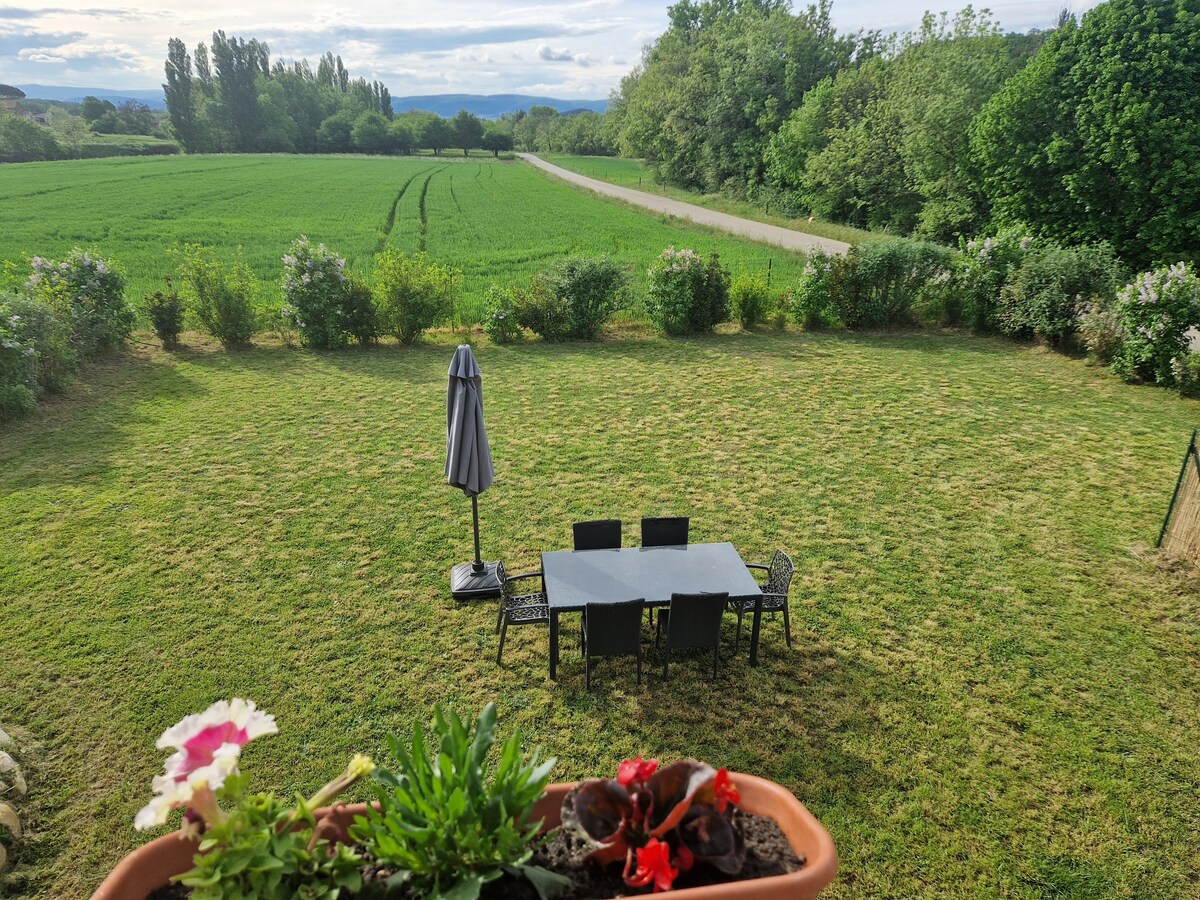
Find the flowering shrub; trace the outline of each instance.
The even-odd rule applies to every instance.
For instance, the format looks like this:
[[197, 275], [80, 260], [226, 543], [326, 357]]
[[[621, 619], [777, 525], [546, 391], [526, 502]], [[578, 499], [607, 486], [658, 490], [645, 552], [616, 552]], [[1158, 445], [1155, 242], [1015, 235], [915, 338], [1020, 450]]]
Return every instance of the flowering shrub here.
[[[0, 728], [0, 837], [6, 833], [16, 842], [22, 838], [22, 827], [16, 804], [27, 792], [27, 786], [19, 762], [13, 755], [17, 750], [15, 742]], [[8, 849], [4, 843], [0, 841], [0, 871], [5, 868], [8, 858]]]
[[991, 330], [997, 327], [996, 311], [1000, 301], [1001, 290], [1021, 264], [1026, 254], [1035, 248], [1035, 243], [1024, 228], [1018, 226], [1004, 229], [994, 236], [962, 241], [961, 252], [955, 260], [955, 280], [961, 295], [962, 318], [979, 330]]
[[492, 284], [486, 295], [485, 302], [484, 329], [494, 343], [501, 344], [512, 343], [521, 339], [523, 333], [518, 317], [517, 301], [513, 291]]
[[733, 315], [739, 322], [743, 329], [749, 330], [767, 317], [771, 301], [770, 291], [763, 278], [743, 274], [733, 280], [728, 291]]
[[620, 763], [616, 779], [594, 779], [581, 783], [563, 802], [563, 825], [575, 828], [595, 846], [588, 857], [599, 863], [623, 863], [623, 880], [631, 887], [653, 886], [653, 892], [670, 890], [677, 875], [699, 864], [707, 864], [726, 874], [739, 873], [747, 855], [742, 836], [732, 822], [732, 811], [741, 800], [725, 769], [716, 770], [696, 760], [684, 760], [660, 769], [657, 761], [639, 758]]
[[1000, 329], [1010, 335], [1020, 337], [1037, 336], [1056, 346], [1063, 346], [1078, 328], [1078, 307], [1097, 300], [1104, 302], [1112, 299], [1124, 278], [1123, 268], [1107, 244], [1076, 247], [1045, 246], [1028, 251], [1001, 291], [999, 305], [996, 310], [996, 322]]
[[282, 279], [283, 315], [291, 320], [299, 334], [302, 346], [325, 350], [343, 347], [347, 342], [350, 281], [345, 272], [346, 261], [327, 250], [324, 244], [314, 245], [302, 234], [292, 245], [289, 253], [282, 257], [284, 270]]
[[187, 286], [192, 311], [207, 333], [218, 339], [225, 347], [247, 344], [257, 330], [255, 303], [257, 285], [249, 270], [240, 260], [228, 271], [216, 260], [210, 249], [190, 244], [184, 249], [179, 267], [180, 275]]
[[135, 314], [124, 298], [125, 280], [110, 261], [77, 247], [72, 249], [65, 260], [56, 261], [37, 256], [30, 260], [32, 271], [25, 286], [32, 295], [44, 299], [49, 305], [69, 310], [72, 323], [72, 342], [81, 354], [90, 355], [119, 346], [125, 341], [134, 326]]
[[1120, 350], [1123, 340], [1123, 331], [1120, 318], [1117, 313], [1112, 302], [1097, 300], [1081, 305], [1078, 311], [1077, 335], [1093, 360], [1104, 365], [1109, 365]]
[[182, 299], [174, 289], [171, 277], [166, 277], [168, 292], [157, 291], [144, 297], [144, 306], [153, 328], [165, 348], [172, 348], [178, 345], [178, 338], [183, 328], [185, 308]]
[[368, 807], [366, 816], [357, 818], [350, 834], [365, 846], [374, 860], [397, 871], [388, 881], [389, 887], [405, 886], [405, 896], [475, 900], [483, 885], [507, 873], [526, 877], [544, 900], [568, 885], [569, 880], [528, 864], [541, 822], [529, 821], [532, 808], [544, 791], [555, 759], [539, 762], [537, 750], [528, 758], [520, 751], [521, 735], [517, 731], [502, 745], [497, 766], [491, 772], [486, 758], [495, 741], [496, 706], [490, 702], [470, 729], [453, 713], [434, 708], [434, 734], [427, 753], [425, 734], [415, 725], [411, 746], [405, 746], [393, 737], [388, 741], [399, 766], [395, 772], [377, 770], [379, 809]]
[[894, 327], [912, 321], [914, 305], [930, 286], [939, 286], [949, 275], [952, 254], [946, 248], [927, 242], [895, 239], [889, 241], [865, 243], [854, 246], [848, 255], [836, 261], [832, 268], [830, 296], [839, 321], [848, 328]]
[[1123, 343], [1113, 362], [1113, 370], [1128, 380], [1139, 379], [1172, 386], [1178, 380], [1172, 364], [1175, 359], [1185, 354], [1188, 348], [1187, 330], [1200, 324], [1200, 279], [1185, 262], [1179, 263], [1142, 274], [1120, 292], [1114, 308], [1123, 328]]
[[37, 388], [37, 354], [35, 346], [21, 337], [23, 329], [20, 316], [12, 315], [0, 319], [0, 421], [6, 421], [24, 413], [36, 406]]
[[71, 346], [72, 322], [70, 310], [51, 306], [44, 298], [27, 295], [0, 292], [0, 318], [22, 343], [31, 346], [36, 352], [36, 381], [35, 394], [53, 393], [61, 391], [69, 384], [78, 368], [78, 352]]
[[647, 270], [649, 282], [645, 298], [646, 311], [654, 325], [665, 334], [681, 334], [711, 331], [715, 325], [729, 318], [729, 273], [720, 266], [718, 254], [712, 252], [707, 261], [693, 250], [668, 247]]
[[[242, 748], [252, 739], [278, 731], [273, 717], [258, 710], [253, 702], [236, 699], [216, 702], [204, 712], [186, 717], [159, 737], [156, 747], [176, 750], [166, 761], [164, 773], [153, 780], [154, 798], [135, 817], [135, 827], [141, 830], [165, 824], [172, 809], [184, 808], [182, 836], [203, 836], [193, 869], [176, 879], [192, 889], [193, 900], [240, 900], [247, 897], [274, 898], [334, 898], [343, 887], [353, 892], [361, 889], [360, 858], [349, 846], [338, 842], [314, 818], [313, 809], [326, 805], [375, 767], [367, 757], [356, 756], [342, 775], [293, 808], [269, 794], [247, 795], [238, 764]], [[222, 799], [232, 808], [227, 812], [219, 803]]]
[[374, 275], [377, 308], [381, 329], [396, 336], [401, 343], [411, 344], [426, 329], [448, 319], [452, 315], [454, 302], [460, 288], [461, 275], [459, 271], [431, 262], [423, 252], [412, 256], [386, 249], [377, 259]]

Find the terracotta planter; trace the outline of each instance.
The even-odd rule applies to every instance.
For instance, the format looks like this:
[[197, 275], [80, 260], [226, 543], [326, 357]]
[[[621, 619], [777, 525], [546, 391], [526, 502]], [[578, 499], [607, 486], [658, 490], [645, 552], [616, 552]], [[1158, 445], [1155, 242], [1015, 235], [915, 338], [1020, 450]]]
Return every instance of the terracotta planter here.
[[[837, 855], [832, 839], [826, 830], [790, 792], [775, 783], [754, 776], [730, 773], [741, 794], [741, 807], [749, 812], [773, 818], [798, 854], [807, 859], [804, 868], [791, 874], [674, 891], [669, 894], [672, 900], [811, 900], [834, 879], [837, 872]], [[190, 869], [197, 844], [195, 840], [182, 841], [173, 833], [146, 844], [122, 860], [92, 896], [92, 900], [144, 900], [153, 890], [168, 883], [169, 879]], [[535, 806], [533, 816], [544, 819], [544, 830], [556, 828], [561, 822], [562, 800], [575, 783], [551, 784]], [[365, 811], [365, 804], [344, 806], [339, 813], [351, 820]], [[318, 817], [330, 811], [318, 811]]]

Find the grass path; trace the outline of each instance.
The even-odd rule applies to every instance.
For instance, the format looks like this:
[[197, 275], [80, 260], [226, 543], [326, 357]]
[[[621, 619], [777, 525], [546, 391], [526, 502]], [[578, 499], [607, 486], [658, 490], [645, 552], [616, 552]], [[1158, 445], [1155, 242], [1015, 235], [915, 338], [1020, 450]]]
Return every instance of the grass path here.
[[763, 666], [750, 670], [742, 653], [710, 684], [699, 662], [679, 664], [666, 684], [652, 674], [637, 690], [629, 666], [602, 663], [588, 694], [578, 653], [566, 646], [558, 685], [547, 681], [545, 630], [518, 628], [496, 666], [493, 606], [452, 603], [447, 571], [471, 555], [469, 503], [442, 483], [445, 378], [452, 345], [323, 354], [265, 348], [232, 354], [196, 346], [173, 355], [143, 348], [94, 370], [63, 399], [0, 431], [0, 719], [40, 747], [30, 763], [29, 840], [0, 884], [4, 896], [80, 900], [140, 837], [130, 824], [163, 757], [152, 745], [163, 728], [220, 697], [247, 695], [278, 716], [282, 732], [248, 748], [244, 767], [258, 786], [310, 791], [357, 750], [380, 753], [386, 732], [405, 730], [440, 700], [468, 712], [497, 699], [504, 729], [518, 725], [558, 759], [563, 781], [611, 771], [624, 756], [694, 756], [782, 781], [831, 829], [843, 863], [831, 897], [1194, 898], [1200, 861], [1199, 581], [1156, 563], [1150, 551], [1198, 405], [1163, 391], [1133, 387], [1061, 356], [965, 335], [811, 335], [758, 333], [676, 341], [612, 339], [604, 344], [486, 348], [479, 352], [497, 482], [480, 502], [485, 555], [521, 570], [536, 565], [538, 550], [568, 546], [573, 519], [690, 513], [696, 541], [731, 539], [748, 560], [764, 560], [780, 545], [796, 557], [792, 651], [775, 622], [764, 625]]

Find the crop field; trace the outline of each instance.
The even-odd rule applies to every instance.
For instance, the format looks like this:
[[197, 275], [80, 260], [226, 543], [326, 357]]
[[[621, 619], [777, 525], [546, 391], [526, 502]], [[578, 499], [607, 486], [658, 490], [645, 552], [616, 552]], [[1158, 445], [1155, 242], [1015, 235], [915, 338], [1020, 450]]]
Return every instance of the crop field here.
[[280, 278], [280, 258], [294, 238], [303, 232], [347, 257], [351, 270], [369, 279], [375, 253], [388, 245], [404, 251], [426, 250], [433, 258], [464, 271], [463, 318], [476, 318], [489, 285], [522, 280], [562, 256], [607, 254], [624, 263], [636, 278], [655, 255], [669, 244], [716, 252], [736, 272], [772, 272], [774, 285], [785, 286], [803, 260], [798, 255], [641, 211], [568, 186], [521, 163], [458, 157], [387, 158], [288, 156], [204, 156], [152, 159], [113, 159], [0, 166], [0, 261], [15, 264], [14, 278], [26, 270], [21, 256], [62, 254], [74, 245], [93, 245], [124, 267], [134, 299], [161, 286], [162, 277], [174, 270], [168, 251], [189, 242], [212, 245], [230, 262], [240, 252], [268, 291]]
[[494, 603], [456, 603], [449, 597], [448, 569], [471, 558], [470, 502], [443, 482], [446, 372], [454, 336], [442, 332], [416, 348], [308, 354], [272, 346], [227, 354], [190, 335], [176, 354], [144, 346], [99, 363], [64, 396], [0, 433], [0, 720], [31, 743], [27, 839], [0, 885], [3, 897], [84, 900], [118, 858], [145, 839], [130, 824], [165, 756], [153, 744], [164, 728], [221, 697], [248, 696], [279, 717], [280, 733], [250, 745], [242, 765], [254, 788], [311, 793], [358, 751], [381, 754], [385, 736], [429, 720], [434, 701], [471, 713], [495, 699], [504, 735], [517, 726], [558, 760], [556, 781], [612, 773], [621, 758], [694, 756], [784, 783], [830, 828], [842, 860], [829, 900], [869, 898], [1194, 898], [1199, 868], [1200, 583], [1150, 552], [1198, 406], [1161, 390], [1133, 387], [1076, 360], [1000, 340], [953, 334], [812, 334], [757, 332], [684, 340], [614, 338], [587, 345], [526, 344], [479, 349], [497, 482], [479, 500], [484, 555], [520, 572], [538, 568], [538, 551], [569, 546], [572, 520], [618, 516], [634, 544], [639, 515], [690, 514], [693, 541], [731, 540], [749, 562], [784, 547], [796, 560], [790, 649], [778, 620], [765, 622], [761, 666], [751, 669], [727, 621], [720, 674], [712, 681], [706, 657], [676, 659], [665, 682], [652, 654], [639, 689], [629, 660], [600, 661], [590, 693], [569, 624], [557, 683], [548, 680], [546, 627], [514, 628], [497, 666]]
[[734, 215], [853, 244], [869, 241], [885, 240], [895, 236], [822, 221], [807, 222], [807, 217], [794, 218], [776, 213], [748, 201], [735, 199], [719, 194], [704, 194], [657, 182], [652, 167], [640, 160], [615, 157], [538, 154], [547, 161], [576, 173], [614, 184], [656, 194]]

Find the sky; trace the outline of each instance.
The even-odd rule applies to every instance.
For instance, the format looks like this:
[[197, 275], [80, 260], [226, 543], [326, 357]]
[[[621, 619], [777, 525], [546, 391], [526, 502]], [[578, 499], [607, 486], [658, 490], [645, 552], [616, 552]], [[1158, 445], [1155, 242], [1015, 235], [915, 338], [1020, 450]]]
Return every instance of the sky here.
[[[457, 93], [521, 93], [575, 99], [605, 98], [640, 59], [642, 49], [666, 29], [668, 0], [549, 0], [535, 5], [519, 0], [360, 0], [345, 6], [301, 0], [211, 0], [205, 3], [152, 0], [111, 0], [112, 5], [72, 9], [60, 4], [6, 0], [16, 5], [0, 6], [0, 83], [63, 85], [127, 90], [157, 88], [162, 82], [167, 39], [178, 36], [191, 48], [220, 28], [229, 35], [266, 41], [274, 59], [309, 59], [313, 64], [327, 49], [341, 55], [352, 76], [383, 81], [394, 96]], [[927, 0], [833, 0], [832, 17], [840, 32], [863, 28], [902, 32], [918, 24], [925, 9], [953, 11], [963, 4], [932, 4]], [[988, 6], [1006, 31], [1050, 27], [1064, 5], [1079, 15], [1098, 0], [1025, 0]]]

